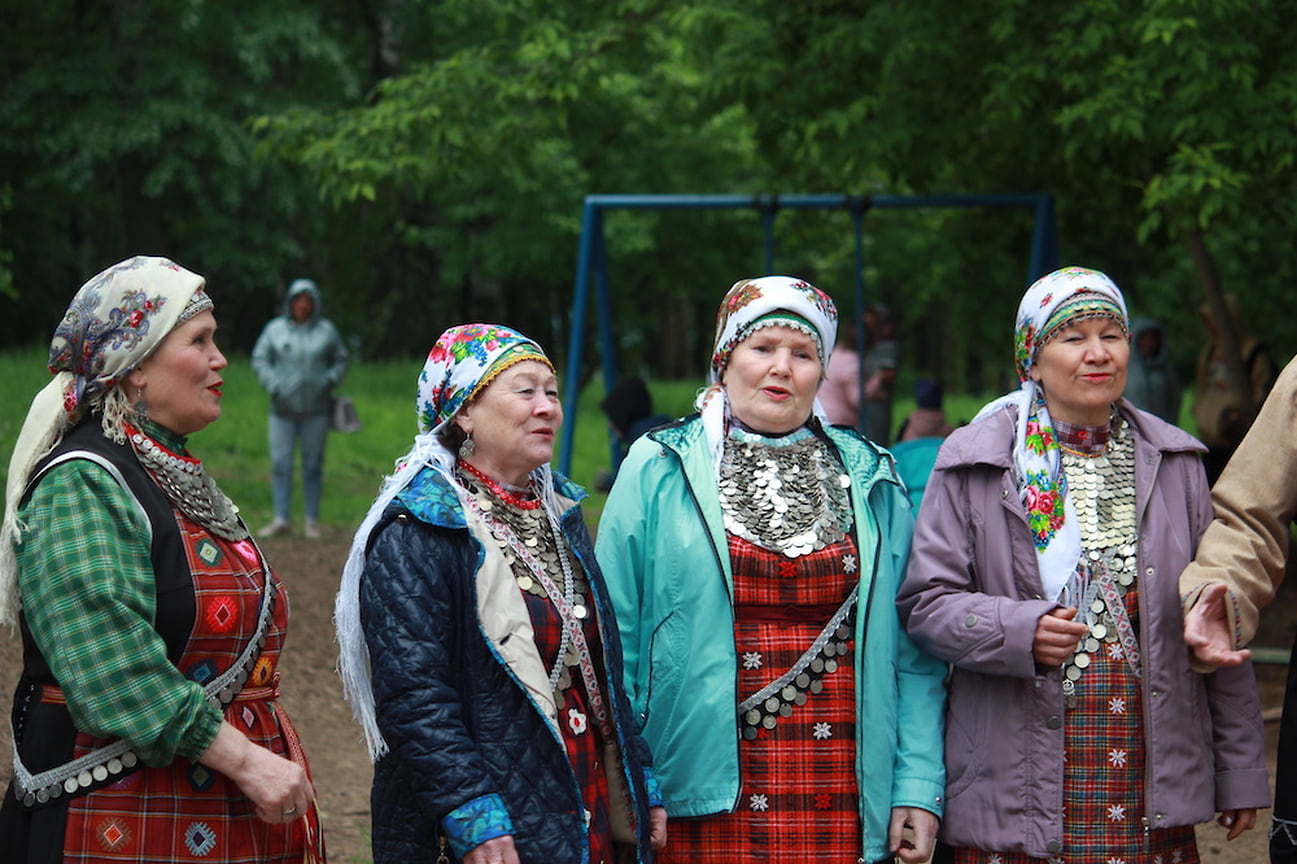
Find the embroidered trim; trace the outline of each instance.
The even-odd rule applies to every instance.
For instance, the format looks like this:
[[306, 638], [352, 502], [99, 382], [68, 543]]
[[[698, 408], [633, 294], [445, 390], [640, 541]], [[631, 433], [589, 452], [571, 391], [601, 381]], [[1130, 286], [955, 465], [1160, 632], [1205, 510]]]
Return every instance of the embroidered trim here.
[[815, 693], [821, 689], [819, 678], [838, 669], [837, 657], [846, 654], [852, 633], [849, 625], [858, 600], [859, 588], [858, 582], [848, 596], [807, 649], [789, 669], [739, 704], [738, 710], [744, 738], [750, 740], [756, 737], [760, 728], [773, 729], [780, 718], [790, 716], [794, 707], [806, 702], [806, 692]]
[[[15, 797], [27, 808], [40, 806], [65, 794], [71, 796], [82, 794], [114, 780], [116, 776], [137, 767], [138, 757], [124, 739], [118, 739], [91, 751], [78, 758], [33, 775], [21, 760], [17, 740], [11, 725], [14, 770], [13, 789]], [[273, 574], [260, 549], [254, 544], [265, 579], [260, 612], [255, 632], [233, 664], [202, 688], [210, 705], [220, 708], [236, 699], [251, 675], [266, 641], [266, 636], [272, 621], [277, 594]], [[85, 458], [104, 465], [98, 455], [87, 451], [75, 451], [64, 458]]]

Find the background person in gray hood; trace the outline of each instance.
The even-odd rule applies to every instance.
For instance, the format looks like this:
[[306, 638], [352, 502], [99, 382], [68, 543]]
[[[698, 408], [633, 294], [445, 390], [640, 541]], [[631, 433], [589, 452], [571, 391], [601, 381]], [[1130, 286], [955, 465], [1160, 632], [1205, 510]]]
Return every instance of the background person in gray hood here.
[[346, 371], [347, 351], [334, 325], [323, 317], [319, 289], [311, 279], [298, 278], [290, 285], [285, 298], [283, 315], [270, 320], [257, 340], [252, 356], [253, 368], [260, 382], [270, 395], [269, 440], [273, 471], [272, 483], [274, 520], [260, 532], [263, 537], [290, 533], [295, 449], [301, 447], [306, 537], [319, 538], [318, 521], [325, 447], [329, 426], [333, 389], [340, 384]]
[[1170, 358], [1166, 331], [1160, 321], [1150, 318], [1139, 318], [1134, 321], [1132, 328], [1132, 349], [1127, 372], [1127, 383], [1123, 396], [1136, 406], [1178, 426], [1182, 400], [1182, 390], [1179, 378]]

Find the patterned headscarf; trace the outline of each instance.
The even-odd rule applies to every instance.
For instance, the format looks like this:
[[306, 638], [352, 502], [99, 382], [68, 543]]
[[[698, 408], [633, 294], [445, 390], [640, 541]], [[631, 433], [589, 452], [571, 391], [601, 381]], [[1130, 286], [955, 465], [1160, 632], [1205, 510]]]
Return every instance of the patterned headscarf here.
[[1129, 325], [1124, 296], [1112, 280], [1101, 272], [1079, 267], [1067, 267], [1044, 276], [1028, 288], [1020, 302], [1016, 320], [1014, 358], [1022, 387], [982, 407], [974, 422], [1008, 407], [1016, 409], [1017, 423], [1013, 451], [1017, 488], [1026, 510], [1037, 553], [1041, 578], [1049, 599], [1057, 599], [1075, 570], [1081, 551], [1081, 539], [1077, 519], [1067, 495], [1067, 482], [1042, 387], [1029, 376], [1041, 349], [1064, 327], [1089, 318], [1102, 317], [1114, 319], [1129, 338]]
[[827, 353], [836, 342], [838, 312], [831, 298], [809, 282], [785, 276], [767, 276], [759, 278], [739, 280], [729, 289], [719, 308], [710, 375], [711, 384], [719, 383], [734, 348], [756, 330], [766, 326], [788, 326], [806, 333], [815, 339], [821, 367], [827, 367]]
[[[726, 294], [719, 308], [714, 346], [710, 367], [710, 385], [699, 393], [695, 403], [702, 416], [703, 426], [715, 468], [718, 472], [730, 414], [727, 395], [721, 380], [735, 347], [759, 329], [769, 326], [785, 326], [808, 334], [815, 340], [823, 378], [830, 352], [836, 341], [838, 314], [832, 299], [824, 292], [805, 280], [784, 276], [766, 276], [737, 281]], [[816, 416], [824, 416], [817, 398], [813, 409]]]
[[[368, 649], [360, 619], [359, 592], [369, 540], [387, 506], [426, 467], [440, 473], [462, 499], [468, 494], [453, 472], [456, 456], [442, 442], [438, 435], [461, 409], [510, 366], [529, 360], [541, 362], [554, 372], [554, 366], [537, 343], [515, 330], [498, 324], [470, 323], [446, 329], [431, 349], [419, 377], [416, 407], [419, 431], [411, 448], [396, 463], [393, 474], [385, 478], [378, 495], [354, 537], [335, 602], [334, 619], [340, 651], [338, 669], [348, 701], [365, 734], [371, 760], [378, 760], [389, 748], [376, 723]], [[554, 490], [553, 471], [545, 464], [531, 473], [542, 503], [557, 518], [561, 516]]]
[[444, 332], [431, 350], [419, 379], [417, 409], [420, 432], [438, 432], [452, 419], [459, 409], [509, 367], [524, 360], [534, 360], [542, 363], [554, 371], [554, 367], [537, 343], [512, 329], [501, 325], [474, 323], [452, 327]]
[[[15, 515], [33, 468], [62, 438], [63, 434], [93, 406], [105, 408], [105, 434], [124, 441], [120, 426], [122, 410], [109, 410], [113, 388], [137, 368], [178, 324], [212, 306], [203, 278], [164, 258], [138, 256], [109, 267], [86, 282], [74, 296], [52, 338], [48, 366], [54, 377], [33, 399], [11, 457], [5, 492], [5, 515], [0, 531], [0, 622], [12, 622], [17, 609], [15, 545], [21, 532]], [[118, 394], [119, 401], [125, 405], [125, 395]]]

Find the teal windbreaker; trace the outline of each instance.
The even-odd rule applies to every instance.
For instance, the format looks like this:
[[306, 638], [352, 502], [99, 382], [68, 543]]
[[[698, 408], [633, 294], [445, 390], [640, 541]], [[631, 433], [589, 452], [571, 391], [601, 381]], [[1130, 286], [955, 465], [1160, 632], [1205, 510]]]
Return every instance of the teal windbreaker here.
[[[599, 522], [596, 553], [607, 583], [623, 641], [625, 682], [631, 703], [650, 748], [668, 812], [673, 817], [732, 812], [739, 800], [738, 656], [734, 636], [732, 574], [714, 470], [697, 415], [642, 437], [632, 445]], [[856, 629], [857, 773], [865, 860], [885, 858], [892, 807], [921, 807], [941, 817], [944, 798], [943, 735], [945, 664], [918, 650], [899, 623], [894, 597], [904, 575], [913, 525], [909, 505], [887, 453], [846, 428], [822, 427], [812, 420], [814, 430], [837, 450], [850, 476], [855, 538], [862, 561]]]

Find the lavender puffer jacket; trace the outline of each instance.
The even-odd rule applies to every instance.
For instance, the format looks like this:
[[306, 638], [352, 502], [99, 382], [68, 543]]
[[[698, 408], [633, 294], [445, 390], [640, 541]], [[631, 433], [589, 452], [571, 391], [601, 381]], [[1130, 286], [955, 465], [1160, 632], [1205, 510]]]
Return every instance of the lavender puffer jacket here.
[[[1024, 510], [1013, 482], [1010, 451], [1015, 417], [1007, 410], [955, 431], [942, 446], [920, 510], [905, 582], [897, 600], [909, 633], [920, 647], [952, 664], [946, 731], [947, 805], [940, 838], [954, 845], [1041, 857], [1057, 855], [1063, 844], [1064, 707], [1059, 668], [1038, 669], [1031, 654], [1037, 619], [1056, 605], [1045, 599]], [[1181, 430], [1127, 404], [1121, 408], [1135, 436], [1139, 571], [1140, 635], [1148, 760], [1145, 791], [1146, 813], [1131, 815], [1155, 830], [1207, 821], [1218, 810], [1269, 806], [1269, 793], [1258, 695], [1250, 664], [1204, 676], [1191, 672], [1184, 642], [1177, 581], [1213, 514], [1207, 483], [1198, 455], [1203, 445]]]

